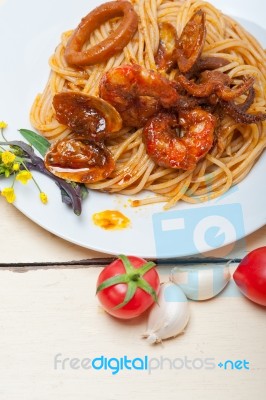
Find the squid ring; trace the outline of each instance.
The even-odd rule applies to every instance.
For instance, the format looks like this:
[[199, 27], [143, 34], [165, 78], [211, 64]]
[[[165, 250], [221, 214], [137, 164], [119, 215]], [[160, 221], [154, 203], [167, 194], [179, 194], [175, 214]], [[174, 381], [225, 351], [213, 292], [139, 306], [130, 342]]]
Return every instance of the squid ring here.
[[[71, 37], [66, 47], [65, 58], [69, 65], [84, 66], [93, 65], [105, 61], [115, 54], [121, 51], [128, 43], [136, 32], [138, 25], [138, 17], [131, 3], [127, 1], [110, 1], [96, 8], [83, 18]], [[105, 22], [116, 17], [123, 17], [121, 22], [117, 29], [110, 34], [106, 39], [84, 51], [82, 49], [83, 46], [89, 38], [92, 32]]]

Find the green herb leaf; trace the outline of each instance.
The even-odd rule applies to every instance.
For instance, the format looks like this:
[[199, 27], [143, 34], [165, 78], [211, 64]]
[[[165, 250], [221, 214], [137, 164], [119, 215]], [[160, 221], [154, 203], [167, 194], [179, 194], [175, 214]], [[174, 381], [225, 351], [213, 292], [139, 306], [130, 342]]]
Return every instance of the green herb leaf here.
[[137, 287], [137, 283], [133, 281], [129, 281], [127, 291], [123, 302], [114, 307], [113, 309], [116, 310], [121, 308], [128, 304], [129, 302], [134, 296], [138, 286]]
[[128, 283], [129, 281], [127, 274], [120, 274], [107, 279], [98, 286], [97, 289], [96, 294], [101, 291], [117, 284], [124, 283]]
[[24, 129], [20, 129], [19, 131], [22, 136], [42, 155], [44, 157], [46, 153], [50, 146], [50, 145], [49, 141], [35, 132], [30, 130]]
[[87, 187], [83, 184], [78, 185], [80, 186], [80, 195], [82, 200], [85, 200], [88, 196], [88, 191]]
[[158, 299], [156, 291], [153, 288], [147, 281], [142, 278], [141, 277], [138, 281], [138, 287], [145, 291], [147, 293], [152, 296], [153, 300], [157, 303], [158, 303]]

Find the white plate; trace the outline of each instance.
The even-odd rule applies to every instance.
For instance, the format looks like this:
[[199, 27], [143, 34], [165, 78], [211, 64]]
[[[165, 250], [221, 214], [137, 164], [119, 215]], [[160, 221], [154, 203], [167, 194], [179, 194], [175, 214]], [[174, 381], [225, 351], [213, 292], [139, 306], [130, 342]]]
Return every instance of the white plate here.
[[[222, 198], [199, 205], [178, 204], [174, 210], [162, 212], [162, 204], [131, 209], [126, 196], [112, 195], [90, 192], [89, 197], [84, 203], [82, 215], [78, 217], [61, 202], [59, 191], [54, 183], [42, 176], [37, 177], [40, 184], [49, 197], [49, 203], [45, 206], [41, 204], [33, 184], [30, 189], [21, 185], [16, 186], [17, 198], [15, 206], [29, 218], [47, 230], [69, 241], [88, 248], [112, 254], [133, 254], [145, 257], [168, 257], [192, 255], [221, 247], [243, 237], [264, 225], [266, 221], [265, 157], [265, 152], [247, 178]], [[1, 99], [0, 110], [0, 119], [8, 122], [7, 136], [13, 139], [18, 137], [17, 128], [30, 128], [29, 111], [36, 93], [43, 89], [49, 74], [48, 58], [60, 40], [60, 34], [64, 31], [75, 27], [83, 16], [101, 1], [97, 0], [87, 2], [80, 0], [47, 0], [43, 1], [27, 0], [0, 0], [1, 75], [0, 80]], [[230, 2], [223, 0], [214, 0], [214, 4], [226, 13], [241, 19], [249, 30], [266, 46], [266, 37], [263, 28], [266, 9], [265, 3], [260, 0], [237, 0]], [[131, 219], [131, 227], [120, 231], [106, 231], [92, 224], [92, 213], [106, 210], [118, 209]], [[1, 188], [6, 183], [0, 181]]]

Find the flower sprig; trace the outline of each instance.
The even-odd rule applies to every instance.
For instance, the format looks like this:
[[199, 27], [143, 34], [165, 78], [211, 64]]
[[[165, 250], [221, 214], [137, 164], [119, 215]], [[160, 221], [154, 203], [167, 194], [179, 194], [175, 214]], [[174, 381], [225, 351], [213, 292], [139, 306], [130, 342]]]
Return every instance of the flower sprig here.
[[54, 175], [46, 169], [42, 158], [35, 154], [34, 147], [44, 157], [50, 146], [50, 142], [45, 138], [41, 136], [37, 133], [27, 129], [19, 129], [20, 134], [27, 140], [28, 144], [23, 141], [17, 140], [8, 141], [3, 133], [8, 124], [0, 120], [0, 131], [3, 141], [0, 137], [0, 177], [8, 178], [13, 177], [11, 186], [0, 190], [0, 194], [10, 203], [14, 202], [16, 198], [14, 187], [16, 181], [26, 185], [28, 181], [32, 180], [39, 191], [39, 197], [42, 203], [46, 204], [48, 201], [47, 193], [43, 192], [31, 171], [37, 171], [54, 181], [61, 192], [61, 196], [62, 202], [71, 207], [76, 215], [80, 215], [82, 211], [82, 201], [88, 196], [88, 191], [86, 185], [62, 179]]
[[3, 141], [0, 147], [0, 176], [3, 175], [6, 179], [13, 175], [12, 185], [1, 190], [1, 195], [5, 198], [7, 202], [12, 203], [15, 201], [16, 197], [14, 186], [16, 181], [17, 181], [25, 185], [31, 180], [34, 182], [39, 192], [39, 198], [43, 204], [47, 204], [48, 200], [47, 196], [41, 189], [39, 185], [28, 168], [26, 164], [24, 159], [25, 155], [18, 146], [10, 146], [6, 139], [4, 135], [4, 129], [8, 126], [4, 121], [0, 121], [0, 128], [1, 134]]

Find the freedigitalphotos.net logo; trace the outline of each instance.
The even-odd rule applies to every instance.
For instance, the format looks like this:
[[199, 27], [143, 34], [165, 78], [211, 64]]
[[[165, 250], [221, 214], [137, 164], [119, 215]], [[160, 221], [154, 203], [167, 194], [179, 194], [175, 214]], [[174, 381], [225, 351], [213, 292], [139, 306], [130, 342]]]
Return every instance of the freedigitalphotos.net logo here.
[[141, 357], [137, 357], [131, 358], [126, 355], [119, 357], [106, 357], [102, 355], [97, 357], [91, 358], [63, 357], [63, 353], [57, 353], [54, 358], [54, 369], [58, 371], [73, 370], [84, 370], [88, 371], [92, 370], [97, 371], [108, 372], [115, 376], [122, 371], [132, 372], [145, 371], [149, 374], [157, 370], [191, 370], [213, 370], [217, 367], [221, 369], [230, 371], [235, 370], [249, 370], [249, 363], [246, 359], [240, 360], [227, 360], [218, 362], [213, 358], [190, 358], [187, 356], [172, 358], [162, 356], [158, 357], [150, 357], [146, 355]]
[[162, 257], [181, 256], [200, 253], [217, 249], [230, 242], [234, 242], [245, 236], [242, 208], [240, 204], [236, 203], [234, 204], [225, 204], [209, 205], [202, 207], [193, 208], [156, 213], [153, 216], [153, 227], [156, 250], [157, 257]]

